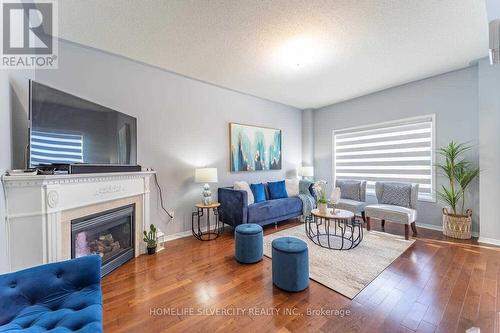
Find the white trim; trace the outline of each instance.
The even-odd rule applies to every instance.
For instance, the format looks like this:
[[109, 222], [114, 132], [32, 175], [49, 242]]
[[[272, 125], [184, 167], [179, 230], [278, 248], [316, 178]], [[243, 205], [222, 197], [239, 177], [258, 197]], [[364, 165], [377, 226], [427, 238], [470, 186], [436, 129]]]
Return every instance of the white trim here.
[[426, 128], [422, 129], [412, 130], [406, 131], [392, 132], [380, 134], [376, 134], [356, 137], [345, 138], [341, 138], [336, 141], [340, 142], [349, 142], [365, 140], [382, 138], [399, 136], [415, 134], [420, 134], [427, 133], [431, 132], [431, 128]]
[[185, 231], [169, 235], [165, 235], [164, 238], [164, 243], [178, 239], [183, 238], [190, 236], [192, 236], [192, 231], [190, 230], [186, 231]]
[[496, 239], [483, 237], [479, 237], [478, 242], [481, 243], [493, 245], [498, 246], [500, 246], [500, 240]]
[[382, 126], [401, 125], [399, 126], [409, 125], [426, 120], [434, 122], [435, 118], [435, 114], [427, 114], [429, 115], [405, 118], [391, 121], [377, 123], [373, 124], [356, 126], [352, 127], [335, 130], [333, 132], [338, 134], [342, 134], [342, 132], [346, 131], [361, 130], [365, 129], [367, 130], [374, 129], [378, 129], [378, 127]]

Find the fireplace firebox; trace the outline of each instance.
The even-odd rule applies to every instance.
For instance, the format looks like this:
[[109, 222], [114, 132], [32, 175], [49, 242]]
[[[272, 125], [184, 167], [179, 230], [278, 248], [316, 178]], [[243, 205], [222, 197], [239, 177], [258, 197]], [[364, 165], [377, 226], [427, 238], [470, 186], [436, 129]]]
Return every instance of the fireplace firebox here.
[[104, 276], [134, 257], [135, 245], [134, 243], [135, 237], [134, 227], [135, 205], [130, 205], [88, 216], [71, 221], [71, 254], [72, 258], [76, 258], [87, 255], [96, 254], [101, 255], [102, 261], [101, 276]]

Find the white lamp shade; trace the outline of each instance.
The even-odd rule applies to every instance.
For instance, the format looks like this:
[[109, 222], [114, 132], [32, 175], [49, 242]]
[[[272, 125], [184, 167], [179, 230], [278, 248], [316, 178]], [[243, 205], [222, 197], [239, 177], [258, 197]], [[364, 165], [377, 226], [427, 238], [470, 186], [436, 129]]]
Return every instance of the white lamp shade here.
[[197, 168], [199, 169], [195, 169], [195, 182], [198, 183], [214, 183], [218, 181], [217, 172], [217, 168]]
[[303, 166], [299, 168], [299, 173], [298, 171], [299, 176], [306, 177], [313, 177], [314, 175], [314, 168], [311, 166]]

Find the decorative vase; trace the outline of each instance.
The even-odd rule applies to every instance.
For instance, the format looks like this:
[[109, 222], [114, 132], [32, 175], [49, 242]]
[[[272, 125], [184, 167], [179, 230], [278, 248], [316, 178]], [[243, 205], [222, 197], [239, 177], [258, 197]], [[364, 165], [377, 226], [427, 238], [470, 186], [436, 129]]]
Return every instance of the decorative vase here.
[[211, 192], [210, 188], [208, 184], [205, 184], [203, 189], [204, 189], [202, 193], [202, 202], [204, 205], [208, 205], [212, 204], [212, 201]]
[[147, 247], [147, 251], [148, 255], [152, 255], [156, 253], [157, 246], [153, 247]]
[[327, 203], [318, 203], [318, 209], [320, 214], [326, 214], [327, 212], [328, 207]]
[[469, 208], [466, 212], [466, 215], [453, 214], [449, 212], [447, 208], [443, 208], [443, 235], [459, 239], [471, 239], [472, 212]]

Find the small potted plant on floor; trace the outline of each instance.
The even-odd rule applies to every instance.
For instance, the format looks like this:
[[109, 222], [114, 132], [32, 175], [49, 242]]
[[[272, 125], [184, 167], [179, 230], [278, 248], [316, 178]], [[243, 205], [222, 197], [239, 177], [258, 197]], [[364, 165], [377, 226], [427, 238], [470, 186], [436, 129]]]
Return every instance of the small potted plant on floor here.
[[438, 196], [448, 207], [443, 208], [443, 231], [444, 235], [460, 239], [470, 239], [471, 235], [472, 213], [471, 209], [465, 210], [465, 202], [467, 189], [471, 183], [479, 174], [480, 170], [463, 157], [471, 148], [471, 147], [461, 143], [457, 143], [452, 141], [446, 147], [438, 149], [438, 153], [444, 159], [443, 163], [437, 164], [437, 167], [441, 174], [447, 178], [448, 182], [448, 186], [442, 186], [442, 190], [437, 191]]
[[149, 232], [145, 231], [143, 232], [144, 234], [143, 240], [146, 242], [147, 246], [147, 251], [148, 255], [152, 255], [152, 254], [156, 253], [157, 245], [157, 231], [156, 227], [152, 224], [151, 223]]
[[316, 197], [318, 209], [320, 214], [325, 214], [327, 213], [328, 203], [326, 191], [326, 181], [322, 180], [319, 180], [314, 183], [313, 187]]

